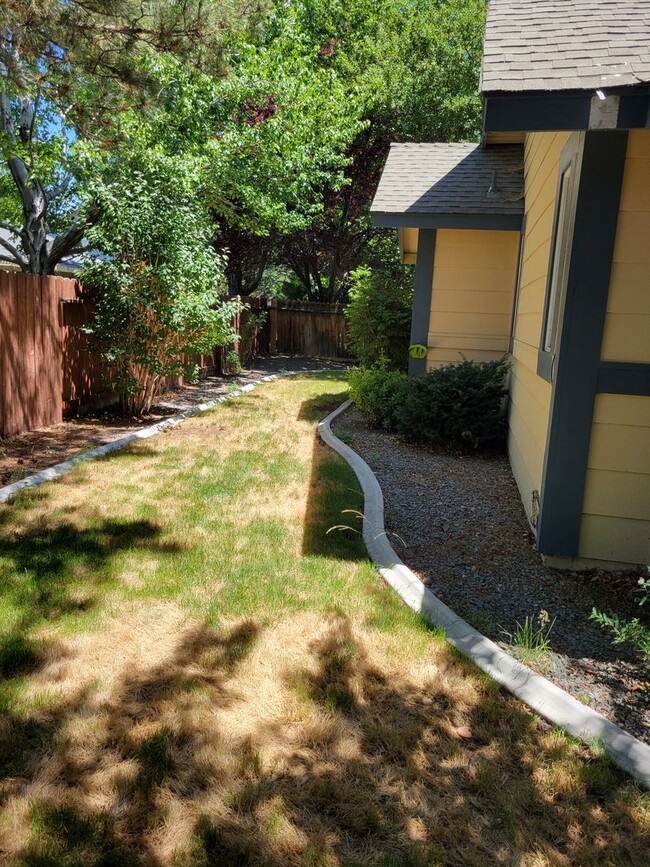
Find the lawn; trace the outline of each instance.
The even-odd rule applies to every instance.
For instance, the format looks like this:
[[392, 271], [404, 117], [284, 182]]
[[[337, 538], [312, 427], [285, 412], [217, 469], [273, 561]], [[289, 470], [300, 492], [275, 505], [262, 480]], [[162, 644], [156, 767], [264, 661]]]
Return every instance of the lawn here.
[[645, 864], [650, 842], [650, 798], [594, 748], [592, 752], [544, 724], [462, 659], [397, 600], [368, 562], [357, 525], [361, 499], [352, 471], [317, 440], [316, 423], [345, 397], [346, 382], [340, 374], [288, 378], [268, 385], [143, 444], [80, 468], [55, 483], [25, 493], [0, 510], [0, 860], [17, 865], [373, 865], [522, 865]]

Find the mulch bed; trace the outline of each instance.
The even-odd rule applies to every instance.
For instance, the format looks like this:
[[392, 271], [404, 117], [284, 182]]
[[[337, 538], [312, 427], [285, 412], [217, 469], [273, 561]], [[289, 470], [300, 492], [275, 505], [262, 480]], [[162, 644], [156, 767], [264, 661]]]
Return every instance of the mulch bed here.
[[281, 355], [257, 360], [253, 369], [244, 371], [239, 376], [208, 376], [195, 385], [185, 385], [162, 396], [148, 415], [138, 419], [126, 419], [113, 408], [66, 420], [60, 424], [6, 439], [0, 439], [0, 486], [7, 485], [61, 462], [75, 454], [89, 450], [120, 438], [135, 430], [155, 423], [165, 418], [226, 393], [232, 388], [260, 380], [264, 375], [285, 371], [342, 369], [342, 365], [323, 360], [302, 358]]
[[640, 573], [565, 573], [545, 567], [536, 550], [514, 479], [505, 455], [461, 455], [410, 444], [398, 437], [369, 428], [356, 410], [351, 409], [336, 420], [333, 429], [363, 457], [375, 473], [385, 494], [385, 525], [394, 549], [442, 601], [492, 639], [504, 645], [527, 615], [536, 618], [542, 609], [556, 620], [549, 637], [550, 651], [537, 661], [525, 661], [545, 676], [640, 739], [650, 743], [650, 672], [633, 652], [624, 646], [612, 646], [610, 634], [588, 619], [593, 607], [626, 617], [648, 615], [635, 603]]

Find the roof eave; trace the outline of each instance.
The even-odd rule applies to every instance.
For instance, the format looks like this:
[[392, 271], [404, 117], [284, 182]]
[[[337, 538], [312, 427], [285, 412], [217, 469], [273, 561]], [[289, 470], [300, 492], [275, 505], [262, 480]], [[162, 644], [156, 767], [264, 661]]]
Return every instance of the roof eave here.
[[471, 229], [517, 231], [521, 230], [523, 215], [523, 209], [521, 214], [492, 214], [426, 213], [409, 211], [399, 212], [371, 211], [374, 226], [385, 228], [409, 228], [422, 229], [426, 228], [445, 229]]
[[495, 91], [483, 92], [484, 104], [483, 127], [484, 133], [555, 131], [601, 129], [624, 129], [647, 128], [650, 124], [650, 85], [644, 83], [634, 86], [598, 88], [582, 90], [527, 91], [523, 90]]

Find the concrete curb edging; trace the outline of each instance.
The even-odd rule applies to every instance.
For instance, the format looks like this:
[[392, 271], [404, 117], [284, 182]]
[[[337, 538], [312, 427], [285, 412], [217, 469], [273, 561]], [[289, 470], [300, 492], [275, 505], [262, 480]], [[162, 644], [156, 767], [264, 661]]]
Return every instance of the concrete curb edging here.
[[596, 739], [601, 742], [615, 763], [634, 777], [646, 787], [650, 789], [650, 747], [631, 735], [596, 711], [587, 707], [545, 678], [523, 665], [480, 633], [437, 598], [399, 558], [389, 543], [384, 526], [383, 495], [378, 481], [371, 469], [359, 455], [335, 436], [331, 429], [331, 422], [351, 405], [349, 399], [321, 422], [318, 428], [322, 440], [344, 458], [356, 474], [364, 494], [363, 536], [369, 555], [384, 579], [400, 596], [407, 605], [433, 626], [444, 629], [448, 641], [489, 675], [542, 716], [588, 744]]
[[150, 438], [165, 430], [172, 429], [187, 420], [215, 407], [224, 402], [251, 391], [261, 384], [287, 376], [308, 375], [331, 372], [326, 369], [308, 369], [310, 370], [289, 371], [263, 376], [256, 382], [248, 383], [233, 391], [179, 413], [150, 426], [135, 431], [125, 436], [73, 457], [4, 487], [0, 487], [0, 504], [5, 502], [20, 491], [32, 487], [36, 487], [46, 482], [54, 480], [65, 474], [81, 464], [97, 459], [137, 441]]

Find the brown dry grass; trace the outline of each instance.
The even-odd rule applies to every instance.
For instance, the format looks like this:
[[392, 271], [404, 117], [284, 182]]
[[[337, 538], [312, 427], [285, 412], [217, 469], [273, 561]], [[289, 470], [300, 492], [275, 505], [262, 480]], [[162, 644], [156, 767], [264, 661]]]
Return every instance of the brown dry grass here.
[[3, 513], [0, 523], [0, 555], [15, 565], [2, 579], [16, 607], [21, 598], [20, 568], [35, 570], [41, 596], [26, 595], [24, 635], [39, 651], [29, 667], [7, 680], [16, 686], [0, 723], [0, 859], [19, 865], [400, 865], [641, 865], [647, 862], [650, 830], [648, 798], [603, 759], [547, 727], [471, 668], [397, 602], [365, 560], [358, 533], [325, 533], [342, 520], [341, 507], [358, 507], [358, 492], [348, 470], [314, 441], [314, 423], [345, 383], [313, 380], [276, 383], [258, 395], [190, 423], [141, 450], [94, 465]]

